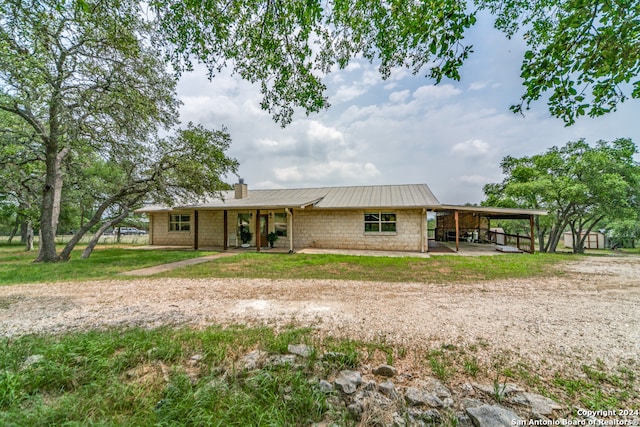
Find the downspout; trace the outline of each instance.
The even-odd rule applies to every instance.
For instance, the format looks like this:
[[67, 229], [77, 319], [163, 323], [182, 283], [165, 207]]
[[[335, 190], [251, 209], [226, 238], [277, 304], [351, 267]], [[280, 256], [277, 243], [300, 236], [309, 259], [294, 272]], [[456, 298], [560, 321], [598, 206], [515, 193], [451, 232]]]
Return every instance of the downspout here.
[[287, 213], [287, 230], [289, 238], [289, 253], [293, 253], [293, 219], [292, 212], [289, 208], [285, 208], [285, 212]]

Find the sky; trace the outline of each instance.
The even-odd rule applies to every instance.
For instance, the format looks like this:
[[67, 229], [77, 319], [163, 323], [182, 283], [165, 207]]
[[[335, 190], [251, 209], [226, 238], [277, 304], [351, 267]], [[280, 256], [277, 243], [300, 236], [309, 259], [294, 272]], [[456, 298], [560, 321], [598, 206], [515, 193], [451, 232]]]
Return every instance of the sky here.
[[[330, 73], [325, 82], [331, 108], [308, 116], [301, 111], [295, 113], [292, 123], [283, 129], [260, 106], [261, 95], [258, 87], [223, 72], [209, 82], [202, 67], [181, 77], [178, 87], [178, 95], [182, 102], [181, 121], [199, 123], [211, 128], [227, 127], [233, 142], [227, 154], [240, 162], [238, 173], [251, 189], [403, 184], [427, 184], [442, 204], [481, 203], [484, 195], [482, 189], [485, 184], [502, 181], [500, 162], [506, 156], [521, 157], [544, 153], [548, 148], [583, 138], [589, 143], [626, 137], [640, 145], [640, 100], [631, 100], [619, 105], [618, 111], [596, 119], [581, 117], [574, 126], [568, 127], [559, 119], [551, 117], [544, 101], [537, 101], [524, 116], [510, 112], [509, 107], [519, 101], [524, 89], [519, 73], [525, 46], [520, 39], [507, 40], [503, 34], [492, 28], [490, 17], [481, 15], [475, 27], [468, 31], [465, 39], [474, 46], [474, 51], [461, 68], [461, 81], [443, 81], [437, 86], [423, 74], [413, 75], [406, 69], [396, 69], [388, 80], [382, 80], [376, 66], [357, 59], [345, 69]], [[237, 182], [237, 177], [228, 177], [229, 183]]]

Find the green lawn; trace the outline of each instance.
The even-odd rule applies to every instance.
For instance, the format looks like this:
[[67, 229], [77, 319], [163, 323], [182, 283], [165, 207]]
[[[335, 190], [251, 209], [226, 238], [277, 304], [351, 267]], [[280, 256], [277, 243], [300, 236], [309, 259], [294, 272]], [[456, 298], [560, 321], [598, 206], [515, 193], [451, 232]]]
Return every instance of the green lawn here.
[[[189, 278], [230, 277], [299, 279], [304, 278], [431, 283], [466, 283], [476, 281], [531, 277], [541, 277], [563, 274], [556, 266], [560, 263], [575, 259], [575, 256], [554, 254], [508, 254], [496, 256], [465, 257], [459, 256], [439, 256], [430, 258], [295, 254], [243, 253], [235, 256], [222, 258], [201, 264], [185, 267], [160, 274], [153, 277], [174, 277]], [[10, 245], [0, 243], [0, 284], [9, 284], [108, 279], [128, 279], [121, 272], [207, 255], [213, 252], [182, 250], [135, 250], [133, 245], [122, 247], [111, 245], [99, 246], [88, 259], [80, 259], [82, 247], [73, 252], [71, 261], [52, 264], [32, 263], [37, 251], [27, 252], [20, 245]]]
[[161, 274], [162, 277], [200, 278], [215, 277], [277, 278], [292, 279], [334, 279], [401, 282], [442, 283], [452, 282], [466, 283], [475, 281], [530, 277], [539, 277], [563, 274], [556, 267], [559, 263], [574, 259], [576, 256], [548, 254], [509, 254], [494, 256], [465, 257], [461, 256], [440, 256], [428, 258], [400, 257], [378, 257], [335, 255], [244, 253], [236, 256], [218, 259], [205, 263], [181, 268]]
[[115, 247], [111, 245], [104, 247], [97, 247], [88, 259], [80, 259], [83, 246], [78, 247], [73, 253], [70, 261], [57, 263], [32, 263], [37, 254], [37, 249], [27, 252], [22, 245], [0, 243], [0, 285], [28, 283], [92, 280], [99, 279], [126, 278], [117, 275], [122, 272], [212, 254], [207, 252], [168, 250], [164, 251], [146, 250], [136, 250], [131, 247]]

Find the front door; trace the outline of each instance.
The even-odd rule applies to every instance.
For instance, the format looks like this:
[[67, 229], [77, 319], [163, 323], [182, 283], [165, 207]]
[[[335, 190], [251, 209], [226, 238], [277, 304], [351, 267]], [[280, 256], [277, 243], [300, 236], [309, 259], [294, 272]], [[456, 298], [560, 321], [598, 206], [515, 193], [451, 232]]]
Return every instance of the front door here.
[[260, 215], [260, 232], [259, 230], [260, 238], [260, 246], [263, 247], [268, 247], [267, 235], [268, 233], [268, 218], [269, 218], [267, 214], [263, 214], [265, 215]]

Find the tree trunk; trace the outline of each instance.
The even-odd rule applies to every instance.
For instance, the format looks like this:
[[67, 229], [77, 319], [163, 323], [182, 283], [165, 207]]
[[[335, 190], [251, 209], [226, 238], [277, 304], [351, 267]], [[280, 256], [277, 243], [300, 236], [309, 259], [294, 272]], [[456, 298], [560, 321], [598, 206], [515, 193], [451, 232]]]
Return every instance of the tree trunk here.
[[33, 243], [34, 239], [33, 228], [33, 224], [31, 220], [27, 220], [26, 223], [26, 230], [27, 228], [26, 237], [26, 251], [30, 251], [33, 250]]
[[19, 228], [19, 221], [17, 218], [16, 221], [12, 230], [8, 238], [8, 243], [11, 244], [13, 239], [17, 233], [17, 232]]
[[89, 257], [94, 249], [105, 230], [123, 220], [129, 213], [129, 209], [125, 209], [120, 215], [112, 220], [108, 221], [100, 227], [82, 253], [81, 258], [85, 259]]
[[57, 144], [47, 144], [46, 155], [46, 170], [40, 218], [40, 230], [41, 238], [39, 248], [39, 252], [36, 262], [56, 262], [60, 260], [56, 250], [56, 244], [55, 240], [60, 210], [61, 196], [63, 180], [62, 167], [62, 162], [70, 150], [67, 147], [59, 152], [57, 150]]

